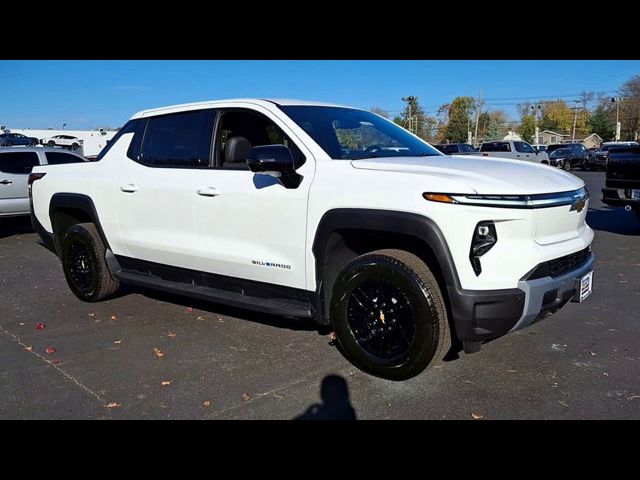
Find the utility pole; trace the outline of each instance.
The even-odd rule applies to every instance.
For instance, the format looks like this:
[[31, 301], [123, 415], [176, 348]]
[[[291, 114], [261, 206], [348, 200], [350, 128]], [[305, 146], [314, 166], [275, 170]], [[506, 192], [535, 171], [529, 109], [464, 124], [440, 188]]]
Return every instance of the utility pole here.
[[481, 110], [481, 89], [479, 89], [479, 94], [477, 100], [476, 111], [476, 115], [475, 130], [473, 146], [474, 146], [474, 148], [477, 143], [478, 128], [480, 112]]
[[[408, 96], [410, 97], [402, 97], [402, 101], [407, 102], [407, 112], [408, 130], [412, 133], [417, 134], [413, 127], [414, 121], [414, 119], [412, 109], [412, 102], [416, 100], [416, 97], [412, 96]], [[416, 128], [417, 126], [417, 118], [415, 122], [416, 124]]]
[[[577, 117], [579, 107], [577, 106], [571, 107], [572, 110], [574, 110], [574, 118], [572, 136], [572, 142], [576, 141], [575, 140], [575, 133], [576, 129]], [[572, 102], [576, 103], [579, 103], [579, 100], [575, 100]]]
[[620, 102], [624, 100], [626, 98], [622, 97], [612, 97], [611, 100], [612, 102], [616, 103], [616, 124], [615, 141], [619, 141], [620, 140], [621, 128], [621, 124], [619, 120], [619, 110]]

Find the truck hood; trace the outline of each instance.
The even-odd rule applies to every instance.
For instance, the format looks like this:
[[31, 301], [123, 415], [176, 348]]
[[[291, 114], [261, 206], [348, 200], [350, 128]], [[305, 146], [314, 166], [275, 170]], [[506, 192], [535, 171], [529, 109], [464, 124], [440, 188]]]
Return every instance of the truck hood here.
[[412, 174], [446, 179], [448, 184], [458, 184], [459, 191], [437, 192], [442, 193], [510, 194], [519, 195], [562, 192], [575, 190], [584, 186], [584, 182], [578, 177], [559, 169], [547, 165], [525, 161], [475, 156], [444, 156], [414, 157], [391, 157], [354, 160], [350, 162], [355, 169], [374, 170]]

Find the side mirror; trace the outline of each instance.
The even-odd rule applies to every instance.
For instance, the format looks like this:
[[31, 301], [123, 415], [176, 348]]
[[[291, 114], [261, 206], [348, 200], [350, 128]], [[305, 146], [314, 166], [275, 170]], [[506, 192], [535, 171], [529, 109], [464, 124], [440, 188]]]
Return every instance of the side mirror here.
[[246, 162], [250, 170], [254, 173], [268, 175], [278, 179], [282, 185], [288, 188], [297, 188], [301, 182], [303, 177], [295, 172], [293, 155], [289, 149], [283, 145], [266, 145], [251, 148], [247, 156]]

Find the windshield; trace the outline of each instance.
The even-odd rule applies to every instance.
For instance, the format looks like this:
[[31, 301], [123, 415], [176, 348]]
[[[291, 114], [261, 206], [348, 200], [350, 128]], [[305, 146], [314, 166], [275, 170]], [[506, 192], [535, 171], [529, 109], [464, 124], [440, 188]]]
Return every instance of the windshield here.
[[571, 154], [572, 150], [571, 148], [561, 148], [554, 150], [550, 155], [550, 157], [557, 157], [566, 156], [570, 154]]
[[332, 159], [347, 159], [351, 160], [380, 157], [437, 156], [442, 155], [439, 151], [415, 137], [401, 127], [370, 112], [360, 110], [338, 107], [312, 106], [279, 106], [283, 111], [309, 135]]

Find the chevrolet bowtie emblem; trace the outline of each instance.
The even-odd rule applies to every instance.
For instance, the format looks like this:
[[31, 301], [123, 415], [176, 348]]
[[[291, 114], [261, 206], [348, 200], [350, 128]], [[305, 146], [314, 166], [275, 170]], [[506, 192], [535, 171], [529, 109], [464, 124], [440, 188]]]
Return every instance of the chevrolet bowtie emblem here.
[[579, 213], [583, 210], [586, 204], [586, 200], [584, 198], [580, 198], [573, 202], [571, 206], [570, 211], [574, 211], [574, 210]]

